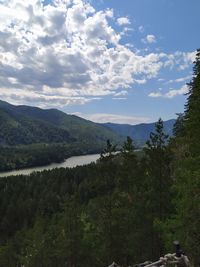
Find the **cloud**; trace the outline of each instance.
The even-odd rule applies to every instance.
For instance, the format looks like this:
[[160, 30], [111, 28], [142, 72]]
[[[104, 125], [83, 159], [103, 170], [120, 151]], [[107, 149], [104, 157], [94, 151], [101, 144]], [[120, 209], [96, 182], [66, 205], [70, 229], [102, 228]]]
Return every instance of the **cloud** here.
[[191, 66], [191, 65], [194, 61], [196, 56], [196, 51], [189, 52], [185, 52], [177, 51], [173, 54], [170, 54], [160, 53], [160, 57], [163, 58], [164, 62], [164, 65], [162, 65], [166, 68], [173, 69], [175, 66], [178, 71], [182, 71], [186, 69]]
[[127, 98], [125, 97], [114, 97], [111, 99], [116, 100], [127, 100]]
[[156, 43], [157, 41], [155, 35], [150, 34], [148, 35], [144, 38], [142, 40], [143, 43], [148, 44]]
[[135, 79], [134, 81], [138, 84], [144, 84], [148, 81], [145, 79]]
[[171, 90], [165, 94], [165, 97], [170, 98], [174, 98], [175, 96], [187, 94], [189, 89], [188, 90], [188, 86], [187, 85], [183, 85], [180, 89], [174, 90], [176, 89], [172, 90]]
[[191, 79], [192, 77], [192, 75], [188, 75], [188, 76], [183, 77], [172, 80], [170, 80], [166, 83], [179, 83], [187, 81]]
[[22, 104], [20, 103], [27, 104], [36, 105], [43, 108], [52, 107], [59, 107], [59, 108], [63, 107], [67, 105], [82, 105], [95, 100], [99, 99], [101, 98], [87, 97], [89, 98], [84, 97], [76, 96], [76, 93], [74, 96], [69, 93], [69, 96], [60, 95], [51, 95], [51, 93], [47, 94], [39, 93], [29, 90], [21, 89], [14, 90], [6, 88], [1, 88], [0, 91], [1, 98], [13, 104], [17, 105]]
[[156, 41], [156, 37], [153, 35], [147, 35], [146, 39], [148, 43], [155, 43]]
[[[0, 2], [0, 73], [0, 97], [9, 100], [17, 101], [21, 103], [51, 106], [57, 105], [82, 104], [107, 95], [113, 95], [120, 90], [125, 91], [135, 83], [142, 84], [157, 76], [162, 68], [185, 68], [191, 65], [194, 53], [183, 53], [179, 52], [175, 55], [160, 53], [141, 54], [130, 49], [122, 39], [124, 32], [117, 31], [109, 20], [114, 18], [114, 12], [110, 9], [96, 11], [88, 1], [78, 0], [55, 0], [45, 5], [43, 0], [6, 0]], [[130, 24], [127, 17], [118, 18], [119, 23]]]
[[124, 90], [122, 91], [121, 91], [115, 94], [115, 96], [125, 96], [129, 93], [128, 92]]
[[142, 25], [138, 27], [139, 32], [142, 33], [144, 32], [144, 27]]
[[167, 93], [156, 92], [152, 92], [147, 96], [155, 98], [163, 97], [161, 98], [166, 98], [170, 99], [175, 97], [179, 95], [183, 95], [188, 93], [188, 89], [189, 90], [187, 85], [183, 85], [180, 89], [172, 89], [167, 92]]
[[124, 25], [131, 24], [129, 19], [126, 17], [121, 17], [117, 19], [117, 24], [121, 26]]
[[83, 114], [79, 112], [75, 113], [73, 113], [73, 114], [84, 118], [98, 123], [105, 123], [109, 122], [123, 124], [133, 124], [131, 125], [142, 123], [149, 122], [150, 119], [146, 117], [132, 116], [128, 116], [116, 114], [99, 113], [93, 114]]
[[155, 98], [159, 97], [163, 97], [162, 96], [161, 92], [152, 92], [147, 96]]
[[[129, 27], [125, 27], [124, 26], [123, 31], [120, 32], [120, 35], [121, 37], [126, 36], [130, 36], [130, 32], [134, 31], [132, 30], [134, 29]], [[133, 45], [126, 43], [128, 44], [125, 44], [126, 47], [135, 47]]]

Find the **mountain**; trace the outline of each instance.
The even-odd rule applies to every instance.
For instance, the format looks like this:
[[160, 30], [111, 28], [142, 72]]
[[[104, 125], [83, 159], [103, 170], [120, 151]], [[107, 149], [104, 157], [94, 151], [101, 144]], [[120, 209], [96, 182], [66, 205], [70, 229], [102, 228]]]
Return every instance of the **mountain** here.
[[119, 141], [118, 135], [116, 134], [110, 129], [106, 127], [78, 117], [73, 115], [69, 115], [61, 111], [54, 109], [48, 109], [46, 110], [35, 107], [20, 105], [22, 106], [15, 106], [3, 101], [0, 101], [0, 144], [12, 146], [19, 145], [24, 145], [36, 143], [65, 143], [82, 142], [91, 145], [92, 143], [101, 145], [105, 143], [108, 138], [114, 141]]
[[108, 139], [118, 144], [121, 142], [121, 138], [109, 128], [78, 117], [73, 115], [69, 115], [56, 109], [49, 109], [45, 110], [40, 108], [21, 105], [19, 106], [15, 106], [3, 101], [0, 101], [0, 171], [5, 171], [15, 169], [45, 165], [54, 162], [60, 162], [71, 156], [100, 152], [106, 146], [106, 142]]
[[[150, 132], [154, 130], [155, 123], [134, 125], [106, 123], [107, 124], [98, 124], [73, 115], [69, 115], [56, 109], [43, 109], [22, 105], [16, 106], [0, 100], [0, 171], [9, 170], [48, 164], [54, 162], [60, 162], [71, 156], [85, 154], [100, 152], [105, 147], [107, 139], [116, 144], [121, 144], [124, 139], [129, 136], [135, 141], [137, 146], [143, 146], [149, 137]], [[172, 136], [172, 130], [175, 120], [164, 121], [165, 132]]]
[[[0, 145], [8, 146], [24, 145], [46, 143], [44, 144], [61, 143], [66, 143], [70, 144], [78, 142], [79, 143], [83, 143], [89, 146], [93, 145], [97, 145], [101, 146], [105, 144], [107, 139], [109, 139], [114, 142], [120, 143], [124, 137], [129, 136], [138, 144], [144, 144], [149, 137], [150, 132], [154, 131], [155, 123], [145, 123], [136, 125], [108, 123], [98, 124], [84, 119], [74, 115], [69, 115], [56, 109], [43, 109], [23, 105], [15, 106], [4, 101], [0, 101]], [[173, 119], [164, 122], [165, 133], [171, 136], [173, 127], [175, 120]]]
[[[110, 129], [116, 133], [123, 137], [130, 136], [135, 142], [138, 146], [144, 145], [149, 138], [150, 132], [153, 132], [155, 128], [155, 123], [144, 123], [136, 125], [122, 124], [106, 123], [102, 124], [109, 129]], [[165, 121], [164, 124], [164, 129], [165, 133], [172, 137], [173, 133], [173, 127], [176, 120], [174, 119], [170, 119], [172, 120]]]

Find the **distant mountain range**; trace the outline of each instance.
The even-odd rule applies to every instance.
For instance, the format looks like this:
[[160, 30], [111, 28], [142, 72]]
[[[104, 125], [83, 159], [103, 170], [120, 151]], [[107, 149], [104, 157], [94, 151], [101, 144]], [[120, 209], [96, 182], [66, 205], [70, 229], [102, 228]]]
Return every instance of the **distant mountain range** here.
[[[151, 132], [154, 132], [155, 127], [155, 123], [144, 123], [136, 125], [123, 124], [105, 123], [103, 125], [108, 128], [115, 132], [117, 134], [123, 137], [130, 136], [135, 142], [138, 146], [143, 146], [149, 138]], [[173, 127], [176, 120], [174, 119], [170, 119], [172, 120], [165, 121], [164, 124], [164, 132], [170, 136], [172, 136], [173, 132]]]

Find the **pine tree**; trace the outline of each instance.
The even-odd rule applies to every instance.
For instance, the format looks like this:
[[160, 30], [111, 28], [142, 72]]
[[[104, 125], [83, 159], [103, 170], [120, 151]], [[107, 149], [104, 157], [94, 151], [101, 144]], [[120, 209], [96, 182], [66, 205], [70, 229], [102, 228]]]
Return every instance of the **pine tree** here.
[[109, 138], [107, 141], [107, 145], [105, 149], [101, 152], [101, 156], [100, 159], [103, 163], [103, 161], [108, 161], [112, 159], [113, 158], [116, 151], [116, 145], [114, 145], [110, 142]]
[[170, 173], [170, 154], [168, 150], [167, 143], [168, 136], [164, 132], [164, 128], [162, 119], [159, 119], [155, 126], [155, 134], [153, 131], [150, 135], [150, 140], [147, 141], [147, 148], [145, 148], [145, 152], [147, 157], [147, 171], [149, 180], [148, 182], [151, 190], [155, 190], [155, 195], [152, 195], [151, 199], [153, 208], [157, 217], [161, 220], [165, 218], [165, 214], [168, 213], [168, 206], [167, 201], [168, 203], [170, 199], [169, 192], [169, 185], [171, 184]]
[[200, 144], [199, 140], [200, 134], [200, 48], [197, 52], [193, 70], [194, 70], [192, 81], [188, 84], [189, 88], [188, 96], [185, 108], [185, 117], [183, 124], [184, 131], [181, 137], [178, 135], [175, 139], [176, 146], [174, 150], [174, 170], [175, 183], [173, 188], [176, 194], [174, 202], [176, 206], [176, 213], [170, 221], [171, 240], [174, 239], [179, 239], [182, 243], [189, 255], [195, 266], [199, 266], [199, 261], [200, 249], [199, 245], [200, 237], [200, 189]]
[[192, 81], [188, 84], [189, 88], [189, 90], [187, 102], [185, 108], [186, 120], [185, 124], [187, 141], [189, 142], [190, 147], [190, 151], [195, 157], [195, 155], [199, 155], [200, 149], [200, 144], [199, 140], [200, 134], [200, 49], [197, 49], [196, 59], [194, 63], [193, 73], [193, 77]]
[[185, 134], [185, 114], [183, 113], [177, 113], [176, 115], [178, 116], [174, 125], [173, 130], [173, 136], [178, 137], [183, 137]]
[[150, 140], [147, 141], [147, 147], [143, 150], [145, 150], [146, 160], [146, 204], [146, 212], [149, 218], [149, 223], [151, 227], [149, 236], [151, 236], [152, 258], [158, 257], [163, 254], [164, 246], [161, 235], [160, 227], [160, 223], [166, 219], [169, 215], [171, 211], [171, 198], [170, 189], [172, 182], [170, 171], [170, 163], [171, 155], [168, 149], [167, 144], [168, 136], [164, 132], [164, 128], [162, 119], [159, 119], [155, 126], [155, 132], [150, 133]]

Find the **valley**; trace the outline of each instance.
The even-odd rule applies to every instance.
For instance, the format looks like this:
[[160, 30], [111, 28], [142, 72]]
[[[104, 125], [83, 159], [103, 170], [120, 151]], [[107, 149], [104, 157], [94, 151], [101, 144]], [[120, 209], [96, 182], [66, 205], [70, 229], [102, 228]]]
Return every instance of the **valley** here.
[[[4, 101], [0, 101], [0, 163], [0, 172], [46, 165], [53, 163], [61, 163], [66, 159], [75, 156], [99, 153], [105, 148], [108, 139], [120, 149], [127, 136], [131, 136], [137, 149], [144, 146], [152, 130], [154, 129], [155, 123], [136, 125], [125, 125], [106, 123], [108, 124], [100, 124], [89, 121], [73, 115], [70, 115], [55, 109], [41, 109], [36, 107], [24, 106], [14, 106]], [[175, 120], [164, 122], [164, 131], [172, 137], [172, 130]]]

